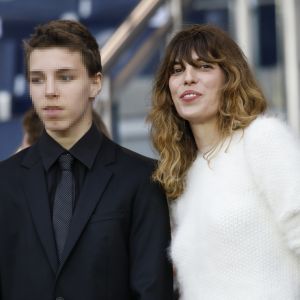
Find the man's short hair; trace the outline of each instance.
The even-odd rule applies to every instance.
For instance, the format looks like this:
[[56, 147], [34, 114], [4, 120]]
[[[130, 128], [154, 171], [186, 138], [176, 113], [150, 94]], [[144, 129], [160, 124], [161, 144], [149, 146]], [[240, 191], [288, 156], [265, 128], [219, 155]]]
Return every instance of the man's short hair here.
[[30, 55], [34, 49], [42, 49], [56, 47], [66, 48], [72, 51], [77, 51], [81, 54], [83, 62], [88, 72], [89, 76], [93, 76], [102, 71], [101, 59], [99, 47], [97, 42], [93, 36], [85, 26], [78, 22], [69, 20], [54, 20], [47, 23], [39, 25], [35, 28], [34, 32], [30, 37], [30, 38], [23, 41], [25, 60], [25, 66], [26, 74], [28, 77]]

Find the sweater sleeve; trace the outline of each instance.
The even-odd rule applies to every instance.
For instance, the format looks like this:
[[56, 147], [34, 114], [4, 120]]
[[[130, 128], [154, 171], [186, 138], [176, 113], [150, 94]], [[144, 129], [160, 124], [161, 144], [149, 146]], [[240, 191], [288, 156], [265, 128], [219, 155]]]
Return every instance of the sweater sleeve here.
[[272, 118], [261, 117], [256, 120], [247, 128], [244, 136], [246, 157], [249, 163], [250, 169], [260, 193], [262, 194], [262, 198], [266, 200], [287, 242], [288, 247], [300, 255], [300, 146], [298, 138], [292, 132], [290, 128], [278, 119]]

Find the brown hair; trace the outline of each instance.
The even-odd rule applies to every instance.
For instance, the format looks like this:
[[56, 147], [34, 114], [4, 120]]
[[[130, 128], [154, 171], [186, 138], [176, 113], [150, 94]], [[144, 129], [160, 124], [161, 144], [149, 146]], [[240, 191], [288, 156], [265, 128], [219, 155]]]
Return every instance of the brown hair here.
[[107, 127], [101, 117], [99, 113], [97, 113], [93, 108], [92, 114], [93, 122], [98, 130], [99, 131], [103, 133], [104, 135], [110, 139], [111, 139], [111, 136]]
[[82, 56], [83, 62], [88, 72], [89, 76], [93, 76], [99, 72], [102, 73], [102, 68], [99, 47], [95, 39], [85, 26], [78, 22], [67, 20], [54, 20], [45, 24], [39, 25], [35, 28], [34, 32], [29, 39], [23, 41], [25, 57], [25, 67], [27, 77], [28, 73], [30, 55], [34, 49], [44, 48], [59, 47], [66, 48], [72, 51], [78, 51]]
[[193, 51], [205, 62], [218, 64], [224, 73], [225, 83], [221, 93], [220, 104], [218, 110], [218, 129], [223, 139], [231, 135], [234, 130], [246, 128], [257, 116], [265, 111], [267, 105], [266, 100], [251, 71], [246, 59], [240, 48], [229, 36], [226, 32], [213, 25], [191, 25], [176, 34], [168, 44], [165, 54], [157, 73], [153, 88], [152, 107], [147, 119], [151, 122], [151, 136], [153, 144], [160, 156], [158, 167], [153, 175], [154, 180], [160, 182], [165, 189], [169, 199], [175, 199], [183, 193], [187, 171], [196, 157], [197, 149], [195, 141], [188, 122], [179, 116], [173, 104], [169, 88], [169, 79], [172, 73], [174, 64], [186, 62], [192, 65], [196, 65], [191, 56]]
[[30, 108], [30, 109], [26, 111], [23, 117], [23, 121], [22, 123], [24, 130], [27, 135], [27, 143], [30, 145], [34, 144], [42, 134], [44, 127], [44, 126], [36, 112], [33, 108]]

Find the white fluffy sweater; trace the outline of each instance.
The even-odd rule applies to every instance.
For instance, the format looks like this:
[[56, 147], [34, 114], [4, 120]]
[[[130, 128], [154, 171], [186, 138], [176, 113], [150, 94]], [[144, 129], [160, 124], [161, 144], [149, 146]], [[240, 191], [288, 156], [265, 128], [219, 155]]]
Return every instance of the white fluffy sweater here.
[[231, 141], [224, 144], [222, 149], [213, 159], [210, 165], [199, 155], [189, 171], [185, 193], [172, 204], [174, 230], [170, 253], [176, 269], [182, 300], [293, 300], [300, 299], [300, 150], [298, 141], [285, 124], [275, 118], [267, 117], [259, 117], [243, 132], [236, 132]]

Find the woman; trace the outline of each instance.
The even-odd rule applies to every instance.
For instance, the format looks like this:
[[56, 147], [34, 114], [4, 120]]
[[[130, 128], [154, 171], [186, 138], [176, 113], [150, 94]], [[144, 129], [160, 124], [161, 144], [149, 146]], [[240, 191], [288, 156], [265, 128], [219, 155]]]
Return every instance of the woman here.
[[232, 39], [219, 28], [209, 25], [194, 25], [176, 34], [170, 42], [158, 72], [153, 91], [153, 104], [149, 115], [153, 143], [160, 156], [158, 167], [153, 176], [165, 188], [167, 195], [172, 202], [173, 236], [170, 252], [177, 274], [181, 300], [267, 300], [287, 300], [300, 299], [300, 149], [297, 140], [283, 123], [275, 118], [265, 116], [266, 100], [252, 74], [242, 51]]

